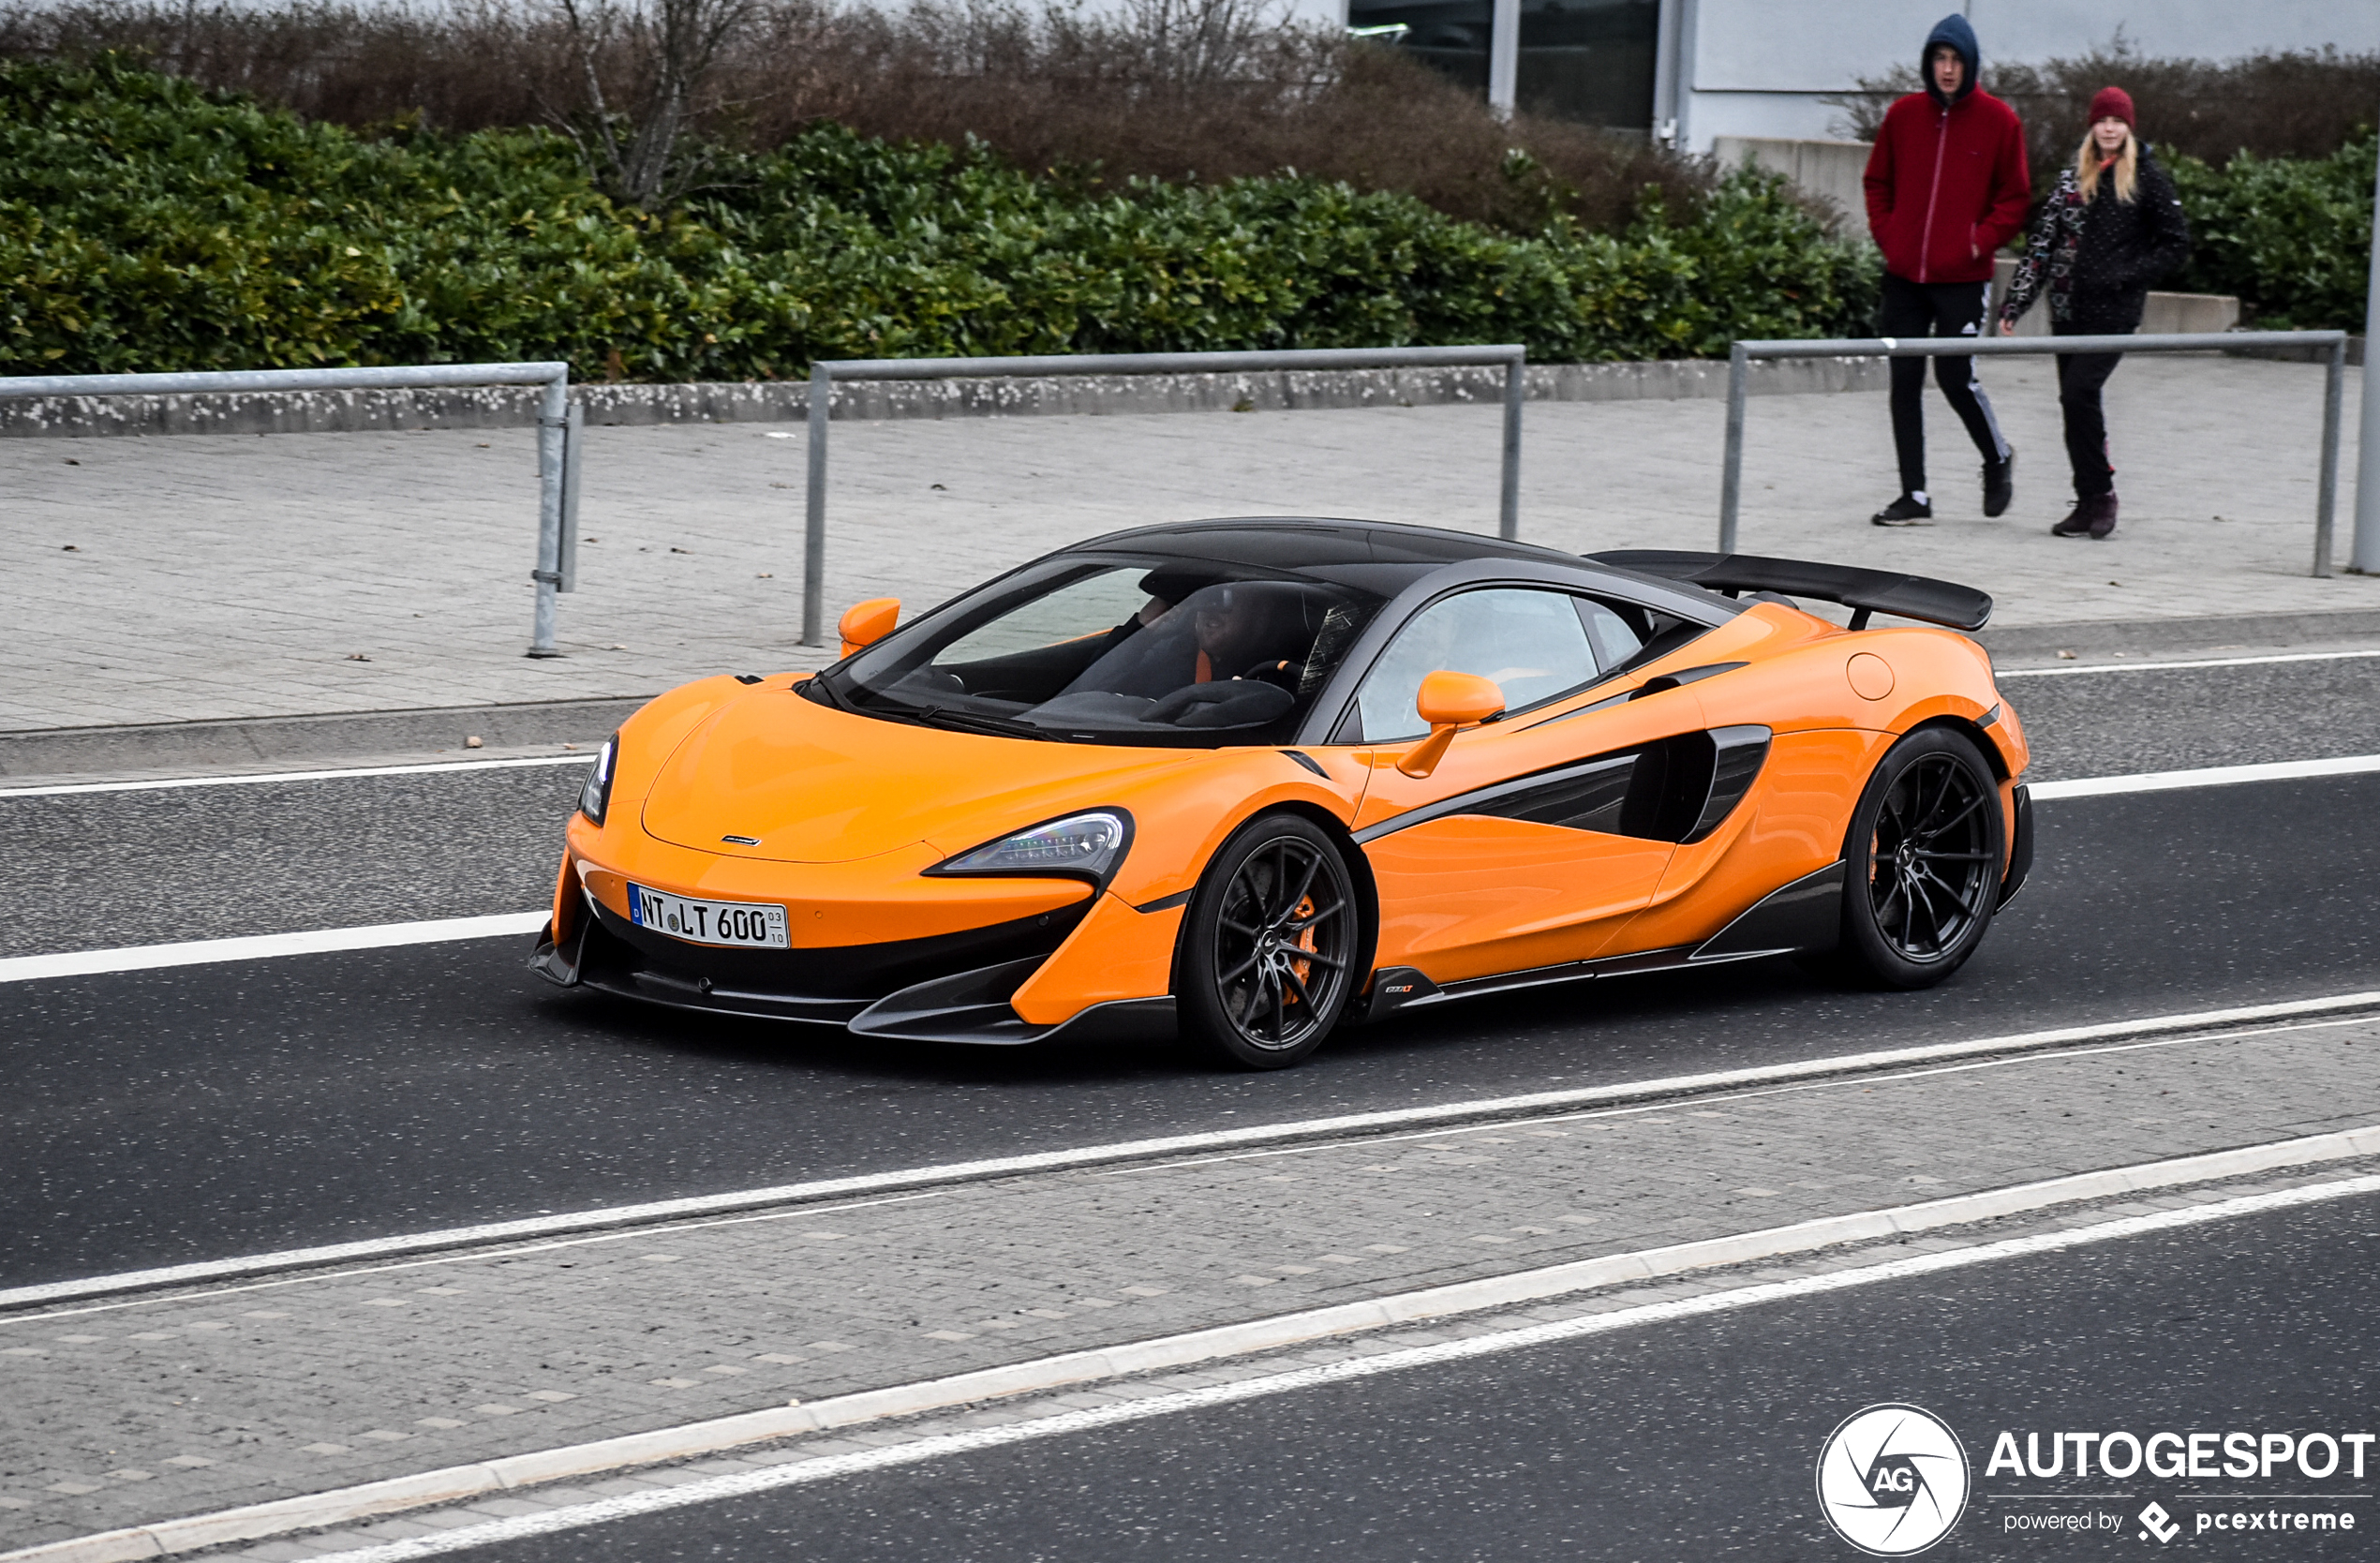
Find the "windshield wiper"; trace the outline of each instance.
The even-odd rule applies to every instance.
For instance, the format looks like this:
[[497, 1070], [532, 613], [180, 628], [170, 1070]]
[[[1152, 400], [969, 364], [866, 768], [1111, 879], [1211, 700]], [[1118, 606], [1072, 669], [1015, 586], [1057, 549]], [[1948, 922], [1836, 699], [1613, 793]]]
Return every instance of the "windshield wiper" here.
[[1054, 741], [1050, 734], [1032, 724], [982, 714], [958, 711], [940, 707], [927, 707], [915, 713], [915, 720], [923, 723], [988, 735], [1031, 738], [1043, 741]]
[[834, 708], [849, 712], [855, 708], [829, 683], [830, 675], [823, 671], [803, 681], [799, 688], [806, 697], [814, 699]]

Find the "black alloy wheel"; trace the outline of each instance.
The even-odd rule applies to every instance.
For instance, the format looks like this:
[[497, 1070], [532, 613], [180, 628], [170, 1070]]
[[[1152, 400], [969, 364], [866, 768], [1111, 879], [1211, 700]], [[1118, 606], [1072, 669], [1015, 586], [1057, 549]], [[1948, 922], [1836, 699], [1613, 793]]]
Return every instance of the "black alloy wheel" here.
[[1278, 1069], [1300, 1063], [1316, 1049], [1339, 1019], [1351, 990], [1360, 921], [1351, 876], [1339, 849], [1320, 828], [1302, 816], [1284, 813], [1262, 816], [1238, 832], [1212, 860], [1185, 915], [1178, 970], [1177, 1003], [1184, 1035], [1233, 1065]]
[[1981, 943], [1995, 910], [2005, 855], [2002, 811], [1997, 782], [1976, 746], [1957, 732], [1929, 727], [1906, 737], [1887, 753], [1864, 792], [1848, 832], [1845, 854], [1849, 868], [1839, 958], [1852, 973], [1891, 988], [1918, 989], [1940, 982], [1959, 967]]

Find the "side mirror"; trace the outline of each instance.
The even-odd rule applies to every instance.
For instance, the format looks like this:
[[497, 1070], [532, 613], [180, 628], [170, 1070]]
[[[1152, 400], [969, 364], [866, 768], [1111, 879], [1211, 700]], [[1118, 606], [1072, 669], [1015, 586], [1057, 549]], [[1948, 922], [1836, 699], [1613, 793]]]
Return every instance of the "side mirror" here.
[[1417, 712], [1432, 728], [1431, 734], [1398, 762], [1397, 769], [1417, 779], [1429, 777], [1443, 757], [1456, 732], [1462, 727], [1490, 721], [1503, 712], [1506, 704], [1501, 690], [1494, 681], [1480, 676], [1442, 670], [1425, 676], [1417, 697]]
[[839, 622], [842, 657], [848, 657], [889, 634], [898, 622], [901, 600], [896, 598], [881, 598], [863, 602], [847, 610]]

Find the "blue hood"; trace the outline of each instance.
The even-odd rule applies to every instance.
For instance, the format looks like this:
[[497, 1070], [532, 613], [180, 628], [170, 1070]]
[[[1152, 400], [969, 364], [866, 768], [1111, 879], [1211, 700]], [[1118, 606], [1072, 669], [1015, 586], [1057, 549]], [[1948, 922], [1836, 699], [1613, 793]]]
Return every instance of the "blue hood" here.
[[[1948, 107], [1971, 95], [1978, 86], [1980, 60], [1979, 45], [1972, 28], [1962, 14], [1952, 13], [1935, 24], [1921, 51], [1920, 71], [1925, 92], [1939, 104]], [[1935, 85], [1929, 66], [1930, 56], [1937, 44], [1946, 44], [1956, 50], [1964, 62], [1964, 74], [1960, 90], [1954, 97], [1945, 99]]]

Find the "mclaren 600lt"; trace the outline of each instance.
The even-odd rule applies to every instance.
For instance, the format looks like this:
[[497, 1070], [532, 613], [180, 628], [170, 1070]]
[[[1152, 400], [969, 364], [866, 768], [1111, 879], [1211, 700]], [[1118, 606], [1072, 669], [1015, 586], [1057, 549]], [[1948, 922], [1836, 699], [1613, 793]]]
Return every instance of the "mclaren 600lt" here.
[[[2026, 740], [1977, 644], [1942, 627], [1979, 629], [1991, 600], [1952, 583], [1799, 561], [1673, 552], [1579, 556], [1455, 532], [1349, 520], [1212, 520], [1113, 533], [1045, 556], [901, 624], [894, 599], [860, 604], [843, 618], [843, 658], [820, 673], [710, 677], [647, 704], [603, 748], [572, 823], [536, 969], [554, 981], [686, 1009], [830, 1024], [863, 1035], [984, 1045], [1174, 1032], [1250, 1068], [1297, 1064], [1339, 1026], [1507, 989], [1797, 953], [1869, 984], [1919, 989], [1956, 970], [2025, 876], [2031, 852]], [[1794, 596], [1850, 607], [1849, 629], [1798, 608]]]

